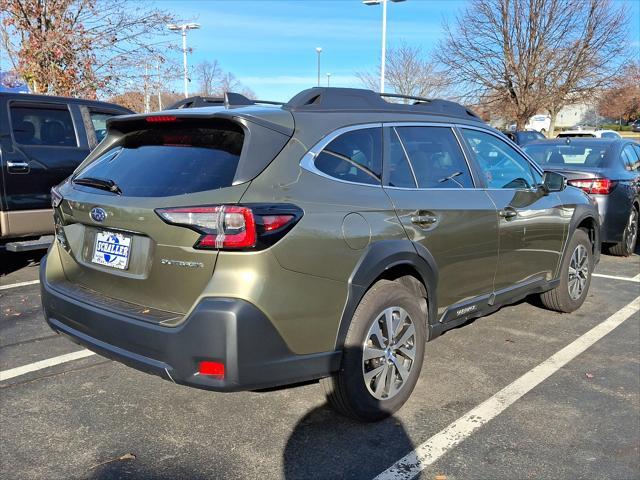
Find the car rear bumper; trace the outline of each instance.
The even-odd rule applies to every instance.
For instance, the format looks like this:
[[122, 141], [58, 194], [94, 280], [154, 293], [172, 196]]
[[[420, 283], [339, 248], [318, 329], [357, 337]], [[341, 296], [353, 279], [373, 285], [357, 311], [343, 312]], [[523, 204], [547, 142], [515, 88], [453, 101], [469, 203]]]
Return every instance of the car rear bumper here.
[[629, 217], [631, 205], [631, 200], [623, 191], [615, 191], [608, 195], [590, 195], [596, 200], [600, 216], [601, 234], [601, 243], [617, 243], [623, 240], [623, 233]]
[[[333, 351], [302, 355], [292, 353], [267, 317], [253, 305], [240, 299], [224, 298], [208, 298], [201, 301], [184, 322], [177, 327], [166, 327], [79, 301], [65, 292], [64, 286], [46, 282], [46, 257], [42, 260], [40, 271], [42, 301], [46, 321], [52, 329], [93, 351], [142, 371], [156, 375], [179, 384], [215, 391], [237, 391], [276, 387], [324, 377], [337, 370], [340, 362], [340, 352]], [[224, 363], [225, 370], [224, 378], [197, 374], [199, 361], [212, 361]]]

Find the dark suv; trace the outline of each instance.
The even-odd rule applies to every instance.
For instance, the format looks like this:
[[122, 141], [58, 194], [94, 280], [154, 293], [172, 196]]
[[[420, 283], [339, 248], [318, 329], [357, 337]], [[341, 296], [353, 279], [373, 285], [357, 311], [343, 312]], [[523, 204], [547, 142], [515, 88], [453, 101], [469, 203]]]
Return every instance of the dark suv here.
[[70, 175], [73, 171], [106, 134], [106, 120], [114, 115], [131, 114], [130, 110], [117, 105], [96, 101], [49, 96], [14, 93], [0, 93], [0, 164], [2, 183], [0, 187], [0, 245], [12, 251], [47, 247], [51, 239], [31, 240], [36, 237], [53, 233], [50, 189]]
[[598, 213], [592, 201], [579, 188], [567, 187], [561, 174], [545, 173], [516, 146], [461, 105], [446, 101], [416, 99], [413, 105], [388, 102], [372, 90], [313, 88], [276, 107], [262, 106], [230, 94], [223, 105], [109, 119], [107, 137], [68, 180], [54, 190], [56, 240], [41, 267], [42, 298], [47, 321], [53, 329], [103, 355], [180, 384], [217, 391], [253, 390], [322, 378], [331, 403], [342, 413], [364, 420], [377, 420], [397, 410], [410, 396], [421, 370], [425, 342], [456, 326], [532, 294], [541, 294], [542, 302], [551, 309], [569, 313], [582, 305], [599, 252]]

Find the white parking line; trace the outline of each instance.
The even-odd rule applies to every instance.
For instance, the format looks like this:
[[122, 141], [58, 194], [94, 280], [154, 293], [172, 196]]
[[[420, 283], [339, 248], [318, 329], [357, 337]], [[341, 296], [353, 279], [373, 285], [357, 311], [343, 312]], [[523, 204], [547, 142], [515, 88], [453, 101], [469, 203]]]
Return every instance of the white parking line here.
[[32, 372], [53, 366], [94, 355], [95, 353], [86, 349], [81, 350], [40, 361], [23, 366], [3, 371], [0, 371], [0, 381], [6, 380]]
[[377, 476], [374, 480], [386, 480], [411, 479], [473, 433], [476, 430], [494, 418], [520, 398], [617, 327], [640, 310], [640, 296], [629, 304], [587, 332], [546, 360], [452, 423], [420, 445], [414, 450]]
[[14, 288], [31, 285], [40, 283], [39, 282], [39, 280], [35, 280], [31, 281], [28, 281], [5, 285], [0, 286], [0, 290], [4, 290]]
[[617, 276], [602, 274], [593, 273], [592, 276], [597, 277], [610, 279], [626, 281], [638, 283], [640, 283], [640, 275], [638, 275], [634, 277], [627, 277]]

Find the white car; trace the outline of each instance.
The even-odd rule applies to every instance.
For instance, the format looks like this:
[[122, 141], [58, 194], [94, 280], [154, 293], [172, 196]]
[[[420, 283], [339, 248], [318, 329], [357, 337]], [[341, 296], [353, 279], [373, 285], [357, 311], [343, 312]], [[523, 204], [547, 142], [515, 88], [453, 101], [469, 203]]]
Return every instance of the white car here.
[[569, 130], [559, 133], [556, 138], [576, 137], [591, 138], [605, 138], [618, 139], [622, 138], [620, 134], [612, 130], [587, 130], [578, 129], [574, 130]]
[[549, 130], [551, 122], [551, 116], [542, 114], [540, 115], [535, 115], [529, 118], [528, 122], [525, 126], [525, 130], [534, 130], [544, 134], [546, 134]]

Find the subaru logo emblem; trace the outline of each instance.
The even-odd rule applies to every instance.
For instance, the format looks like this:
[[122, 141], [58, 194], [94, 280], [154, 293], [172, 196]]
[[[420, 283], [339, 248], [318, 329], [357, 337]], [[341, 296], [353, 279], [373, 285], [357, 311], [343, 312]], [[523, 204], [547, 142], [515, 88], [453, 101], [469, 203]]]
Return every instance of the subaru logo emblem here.
[[101, 223], [106, 219], [107, 215], [106, 211], [103, 209], [99, 207], [95, 207], [91, 210], [90, 214], [91, 218], [94, 222]]

